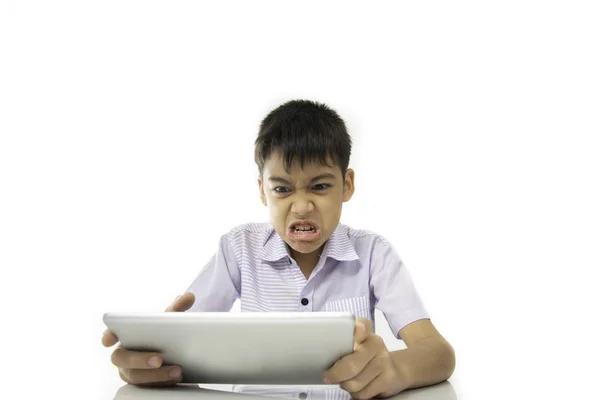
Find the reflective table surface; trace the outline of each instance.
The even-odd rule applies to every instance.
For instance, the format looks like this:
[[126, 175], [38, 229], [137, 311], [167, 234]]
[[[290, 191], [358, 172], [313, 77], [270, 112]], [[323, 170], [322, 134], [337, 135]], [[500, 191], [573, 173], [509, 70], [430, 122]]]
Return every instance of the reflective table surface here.
[[[185, 399], [246, 400], [268, 399], [277, 398], [295, 400], [350, 400], [351, 396], [345, 391], [334, 385], [308, 386], [261, 386], [201, 385], [179, 385], [167, 388], [145, 388], [126, 384], [119, 388], [115, 395], [113, 400], [172, 400]], [[423, 388], [408, 390], [390, 398], [396, 400], [457, 400], [456, 392], [449, 380], [435, 385]]]

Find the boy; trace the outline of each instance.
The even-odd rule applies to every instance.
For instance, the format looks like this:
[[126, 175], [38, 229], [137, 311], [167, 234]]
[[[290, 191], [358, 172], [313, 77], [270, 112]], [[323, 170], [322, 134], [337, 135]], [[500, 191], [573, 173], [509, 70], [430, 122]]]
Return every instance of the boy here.
[[[352, 229], [339, 223], [343, 203], [350, 200], [354, 191], [354, 171], [348, 167], [351, 150], [351, 139], [342, 120], [335, 111], [325, 105], [308, 101], [298, 100], [286, 103], [275, 109], [262, 121], [255, 145], [255, 158], [259, 171], [258, 185], [261, 201], [269, 209], [271, 224], [243, 224], [222, 237], [216, 254], [202, 270], [185, 294], [176, 299], [166, 311], [229, 311], [236, 299], [240, 298], [242, 311], [350, 311], [357, 317], [354, 352], [335, 363], [323, 376], [324, 383], [338, 384], [355, 398], [388, 397], [407, 389], [434, 384], [450, 378], [455, 366], [454, 350], [431, 323], [407, 271], [394, 250], [383, 238], [373, 233]], [[125, 382], [141, 385], [171, 385], [181, 381], [181, 369], [177, 366], [161, 366], [160, 354], [133, 352], [118, 347], [111, 357]], [[380, 337], [373, 333], [374, 307], [382, 310], [391, 328], [406, 343], [407, 349], [389, 352]], [[103, 342], [106, 347], [116, 344], [117, 338], [110, 332], [105, 332]]]

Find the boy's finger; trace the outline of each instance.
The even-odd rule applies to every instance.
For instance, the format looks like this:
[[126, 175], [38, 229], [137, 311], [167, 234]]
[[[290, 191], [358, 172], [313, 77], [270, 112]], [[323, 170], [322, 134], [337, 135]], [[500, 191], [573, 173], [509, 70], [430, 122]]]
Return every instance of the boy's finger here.
[[367, 339], [368, 335], [372, 332], [372, 326], [369, 320], [362, 319], [358, 319], [355, 324], [354, 339], [354, 350], [363, 342]]
[[127, 369], [134, 369], [138, 370], [147, 369], [156, 369], [162, 366], [162, 359], [160, 353], [154, 352], [138, 352], [126, 350], [125, 348], [119, 347], [111, 354], [111, 360], [114, 365], [120, 368]]
[[118, 342], [118, 338], [111, 332], [112, 331], [106, 330], [103, 335], [102, 340], [102, 344], [106, 347], [110, 347], [114, 345]]
[[191, 308], [195, 301], [195, 297], [193, 293], [187, 292], [182, 295], [177, 297], [169, 307], [164, 311], [169, 312], [181, 312], [186, 311]]
[[372, 323], [370, 319], [359, 319], [364, 325], [366, 329], [367, 333], [373, 333], [373, 327]]
[[179, 383], [182, 379], [182, 369], [178, 366], [168, 365], [170, 366], [163, 366], [159, 368], [150, 370], [134, 369], [122, 369], [120, 370], [122, 377], [127, 382], [135, 385], [150, 386], [170, 386]]

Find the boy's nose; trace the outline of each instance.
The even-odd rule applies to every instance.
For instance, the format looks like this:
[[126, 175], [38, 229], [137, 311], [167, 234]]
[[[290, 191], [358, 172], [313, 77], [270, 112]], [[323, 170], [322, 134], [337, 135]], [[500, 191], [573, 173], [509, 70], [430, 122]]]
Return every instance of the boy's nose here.
[[291, 211], [297, 214], [302, 216], [307, 215], [313, 211], [314, 210], [314, 206], [312, 202], [307, 198], [297, 198], [292, 204], [292, 206]]

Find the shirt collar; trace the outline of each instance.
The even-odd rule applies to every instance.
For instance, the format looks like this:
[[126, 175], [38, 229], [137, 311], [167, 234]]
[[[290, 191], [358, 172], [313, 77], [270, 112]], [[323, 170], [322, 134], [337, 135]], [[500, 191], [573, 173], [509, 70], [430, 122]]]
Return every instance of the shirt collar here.
[[[349, 238], [347, 227], [339, 223], [335, 230], [325, 244], [321, 257], [329, 257], [341, 261], [347, 261], [358, 260], [359, 258]], [[261, 252], [261, 258], [266, 261], [275, 262], [287, 257], [291, 258], [287, 245], [280, 235], [273, 229], [266, 241]]]

